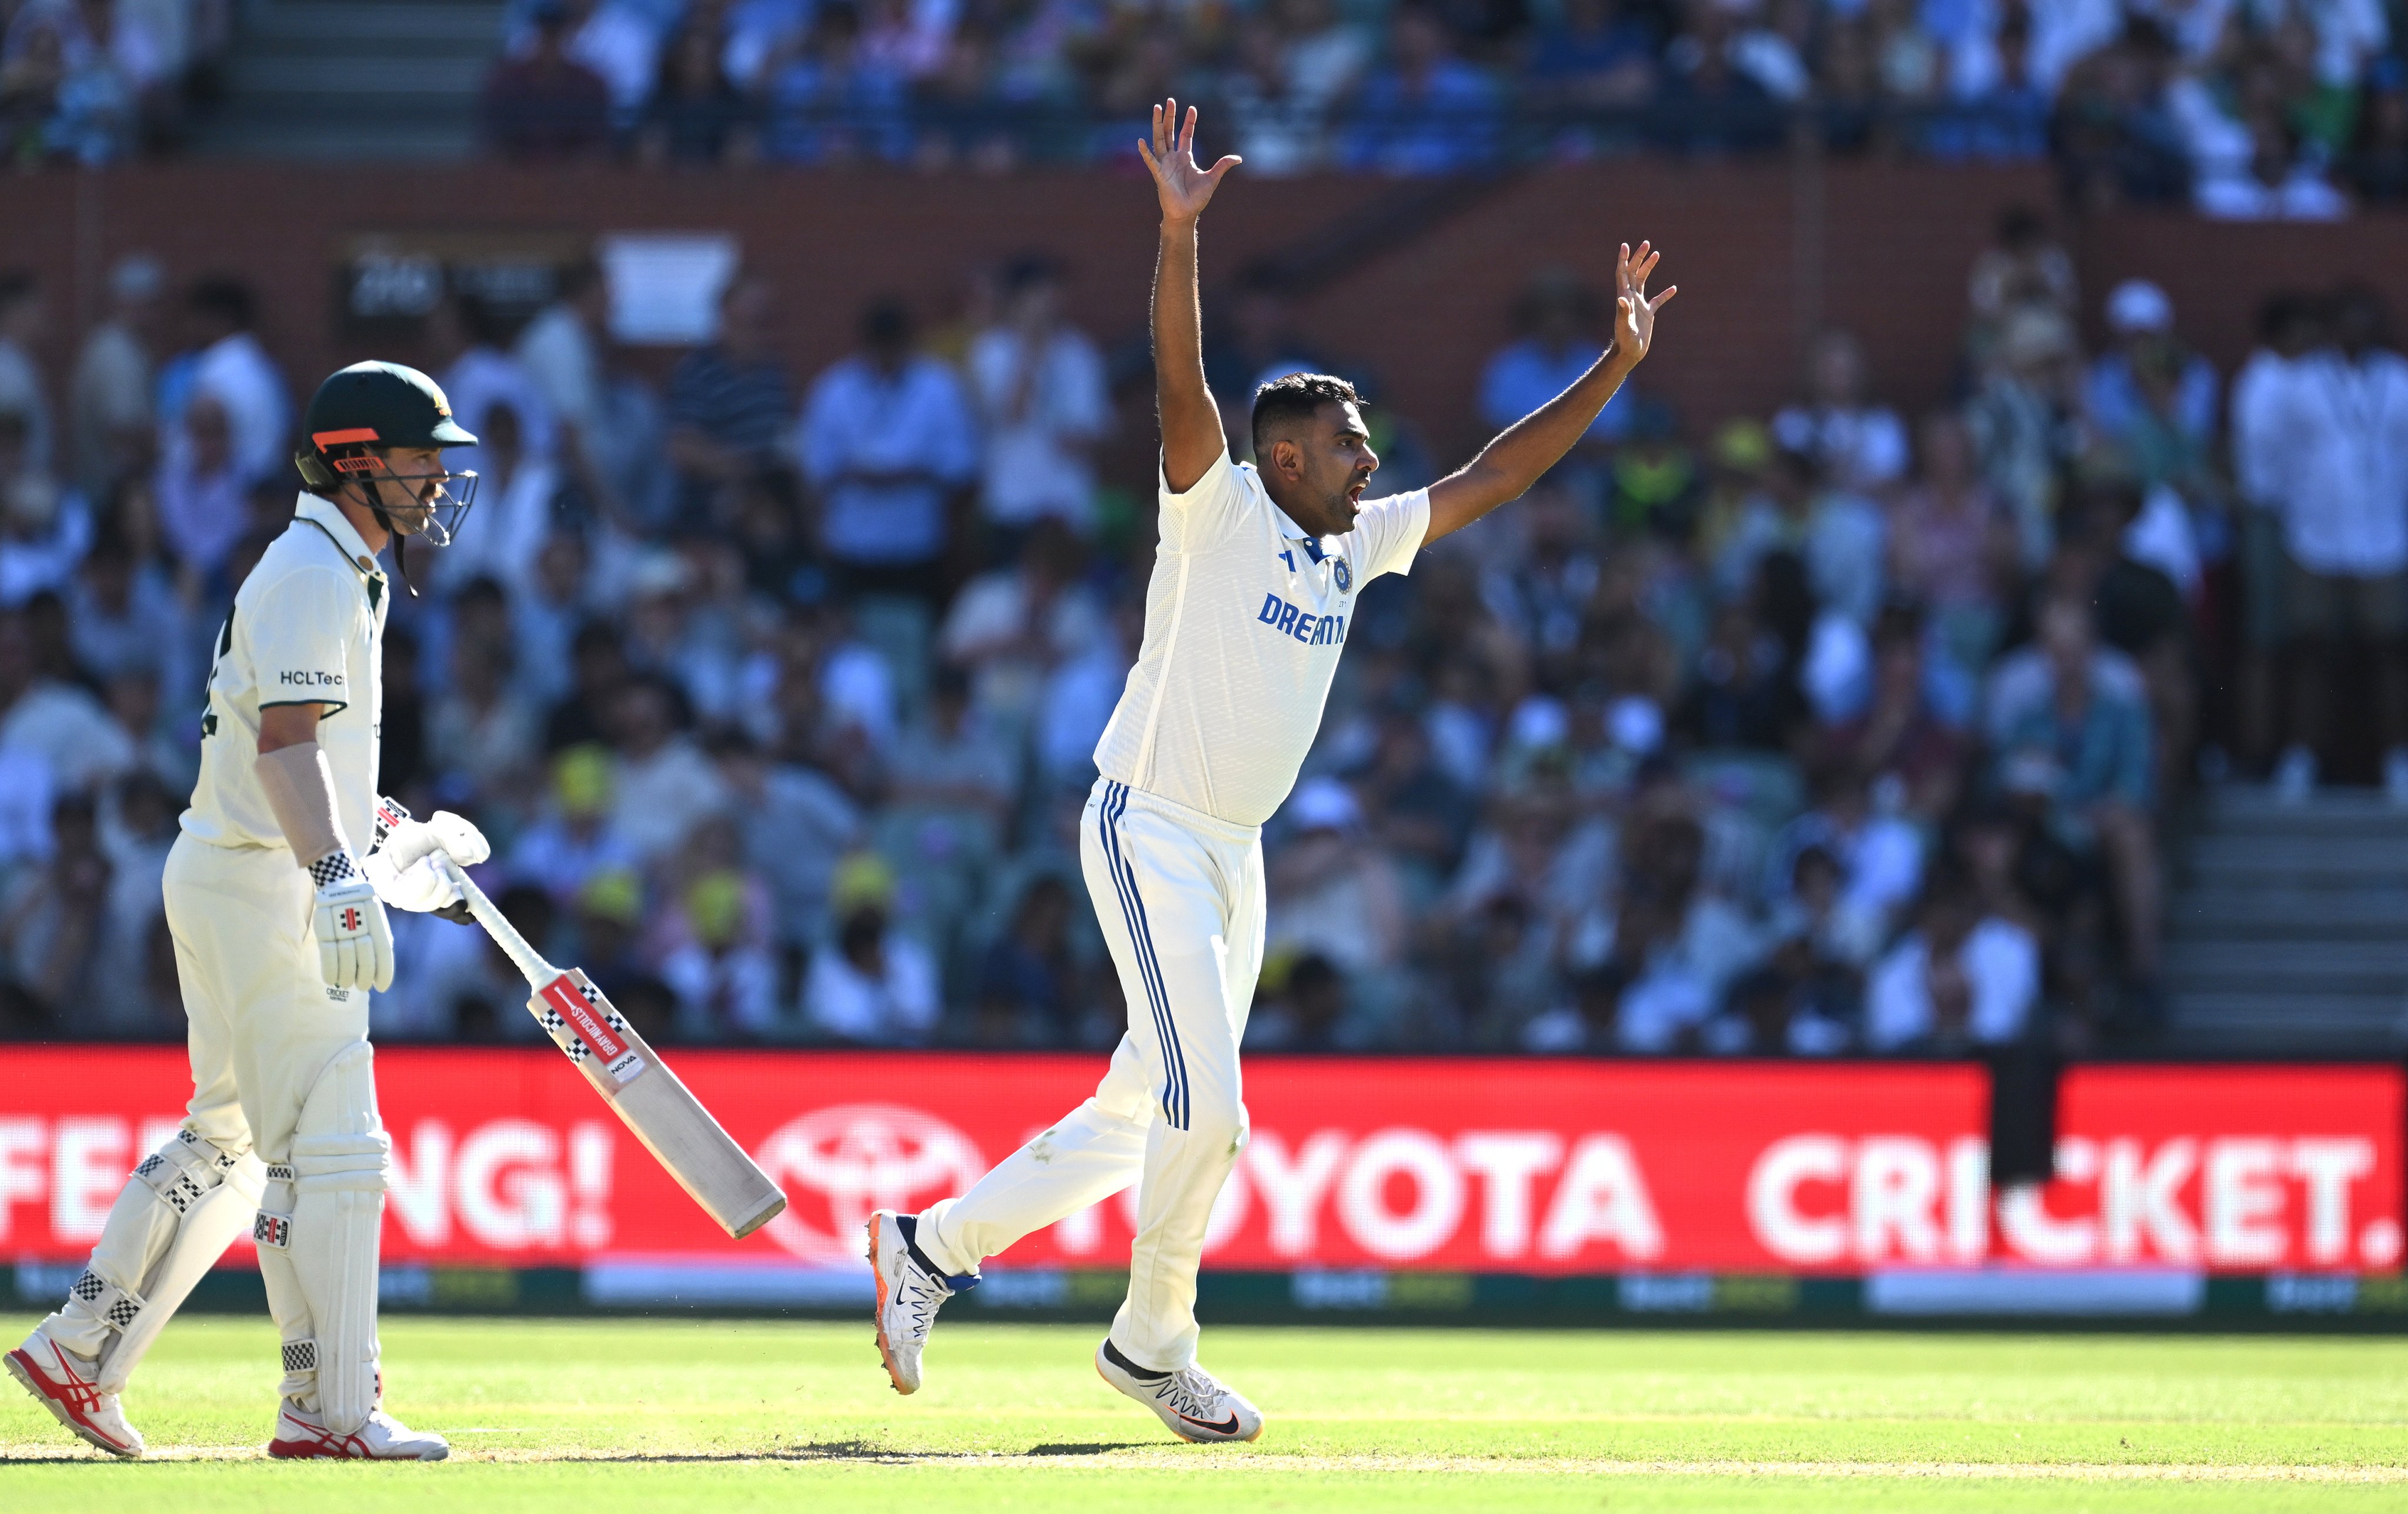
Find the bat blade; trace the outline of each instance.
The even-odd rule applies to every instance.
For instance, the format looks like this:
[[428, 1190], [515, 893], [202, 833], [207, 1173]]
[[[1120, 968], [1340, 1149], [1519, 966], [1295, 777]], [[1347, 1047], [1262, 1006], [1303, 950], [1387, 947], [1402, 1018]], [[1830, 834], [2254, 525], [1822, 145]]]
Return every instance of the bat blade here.
[[539, 986], [528, 1002], [529, 1010], [655, 1159], [732, 1238], [745, 1237], [786, 1208], [786, 1196], [580, 970], [571, 968]]

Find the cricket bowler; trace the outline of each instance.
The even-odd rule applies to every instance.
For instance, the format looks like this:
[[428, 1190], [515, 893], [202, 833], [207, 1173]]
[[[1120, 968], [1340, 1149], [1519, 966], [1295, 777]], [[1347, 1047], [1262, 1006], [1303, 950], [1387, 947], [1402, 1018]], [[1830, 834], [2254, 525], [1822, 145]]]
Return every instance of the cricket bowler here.
[[389, 988], [394, 965], [386, 908], [454, 911], [460, 892], [437, 865], [438, 851], [465, 867], [484, 860], [489, 847], [471, 823], [445, 812], [422, 824], [378, 793], [381, 642], [391, 595], [377, 555], [409, 536], [447, 543], [473, 498], [475, 474], [445, 472], [440, 449], [475, 444], [427, 376], [398, 365], [362, 362], [326, 379], [308, 407], [296, 517], [247, 576], [214, 645], [198, 783], [165, 869], [165, 903], [188, 1023], [194, 1092], [179, 1132], [135, 1168], [66, 1302], [5, 1359], [7, 1370], [69, 1430], [104, 1452], [135, 1458], [145, 1447], [120, 1403], [136, 1365], [202, 1275], [247, 1228], [252, 1233], [281, 1348], [280, 1407], [268, 1451], [276, 1457], [440, 1461], [449, 1451], [441, 1436], [411, 1431], [382, 1410], [377, 1323], [379, 1253], [390, 1143], [380, 1119], [367, 1035], [369, 990]]
[[1648, 350], [1658, 311], [1676, 293], [1645, 294], [1657, 253], [1620, 250], [1613, 343], [1575, 384], [1497, 437], [1466, 467], [1425, 490], [1363, 501], [1378, 464], [1350, 384], [1336, 377], [1298, 374], [1261, 386], [1251, 411], [1255, 465], [1233, 464], [1204, 372], [1197, 267], [1198, 217], [1238, 157], [1200, 169], [1192, 154], [1196, 110], [1180, 119], [1175, 99], [1156, 108], [1141, 153], [1157, 188], [1162, 217], [1152, 322], [1161, 432], [1159, 531], [1140, 654], [1095, 756], [1099, 772], [1081, 827], [1082, 872], [1130, 1007], [1129, 1028], [1096, 1093], [962, 1193], [910, 1217], [880, 1210], [867, 1223], [881, 1352], [897, 1392], [918, 1390], [927, 1337], [942, 1302], [976, 1283], [982, 1260], [1137, 1181], [1140, 1196], [1127, 1295], [1094, 1358], [1098, 1375], [1190, 1442], [1253, 1441], [1264, 1428], [1260, 1411], [1197, 1363], [1196, 1279], [1208, 1218], [1248, 1133], [1238, 1055], [1262, 955], [1266, 912], [1259, 829], [1286, 798], [1313, 739], [1361, 588], [1381, 573], [1408, 571], [1415, 551], [1521, 496], [1571, 448]]

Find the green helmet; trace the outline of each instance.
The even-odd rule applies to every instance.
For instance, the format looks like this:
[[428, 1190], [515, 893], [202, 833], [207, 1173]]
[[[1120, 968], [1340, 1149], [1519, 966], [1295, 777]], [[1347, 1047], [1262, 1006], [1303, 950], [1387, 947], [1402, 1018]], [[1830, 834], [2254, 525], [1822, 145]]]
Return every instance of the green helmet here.
[[[388, 530], [393, 527], [378, 481], [398, 477], [389, 472], [383, 454], [390, 449], [474, 446], [479, 439], [459, 425], [440, 387], [421, 371], [395, 364], [371, 361], [346, 367], [322, 382], [308, 405], [303, 426], [308, 444], [294, 454], [295, 465], [309, 491], [330, 496], [348, 483], [366, 483], [369, 505]], [[474, 493], [474, 473], [444, 474], [445, 484], [429, 501], [435, 508], [426, 528], [430, 541], [439, 547], [452, 538]], [[466, 485], [456, 496], [447, 486], [454, 482]]]

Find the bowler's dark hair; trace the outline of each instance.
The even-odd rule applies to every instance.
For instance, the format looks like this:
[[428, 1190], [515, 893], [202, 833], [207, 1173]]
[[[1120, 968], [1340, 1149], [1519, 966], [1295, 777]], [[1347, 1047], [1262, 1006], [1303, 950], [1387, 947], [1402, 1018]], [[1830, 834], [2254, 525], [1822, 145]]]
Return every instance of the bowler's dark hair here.
[[1359, 403], [1361, 397], [1348, 381], [1331, 375], [1301, 372], [1287, 375], [1258, 387], [1253, 405], [1251, 428], [1254, 450], [1258, 457], [1265, 452], [1267, 433], [1281, 424], [1295, 419], [1310, 420], [1322, 405], [1334, 402]]

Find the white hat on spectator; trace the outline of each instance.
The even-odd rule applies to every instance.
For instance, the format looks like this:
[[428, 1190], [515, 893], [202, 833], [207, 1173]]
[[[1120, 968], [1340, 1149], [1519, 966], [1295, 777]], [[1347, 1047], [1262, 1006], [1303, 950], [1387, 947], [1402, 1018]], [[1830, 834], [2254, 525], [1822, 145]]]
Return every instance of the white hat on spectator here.
[[1286, 815], [1297, 832], [1326, 829], [1352, 834], [1362, 823], [1361, 805], [1348, 786], [1333, 778], [1316, 777], [1300, 784], [1286, 805]]
[[2167, 333], [2172, 326], [2173, 310], [2171, 299], [2159, 285], [2144, 279], [2131, 279], [2117, 284], [2111, 293], [2106, 303], [2106, 319], [2111, 330], [2119, 335]]

